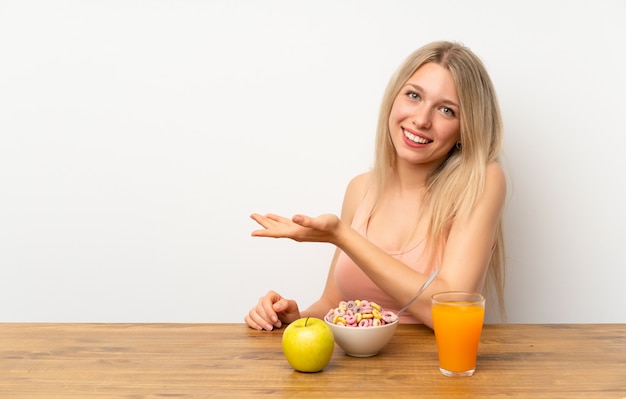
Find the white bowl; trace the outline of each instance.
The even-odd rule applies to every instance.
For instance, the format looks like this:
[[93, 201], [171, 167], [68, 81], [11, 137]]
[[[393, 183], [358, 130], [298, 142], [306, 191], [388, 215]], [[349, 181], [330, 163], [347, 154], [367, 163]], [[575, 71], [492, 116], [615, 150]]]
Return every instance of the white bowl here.
[[398, 321], [380, 326], [362, 327], [347, 327], [343, 325], [334, 324], [325, 319], [324, 320], [331, 328], [336, 342], [344, 351], [348, 355], [356, 357], [368, 357], [376, 355], [386, 346], [393, 336], [398, 324]]

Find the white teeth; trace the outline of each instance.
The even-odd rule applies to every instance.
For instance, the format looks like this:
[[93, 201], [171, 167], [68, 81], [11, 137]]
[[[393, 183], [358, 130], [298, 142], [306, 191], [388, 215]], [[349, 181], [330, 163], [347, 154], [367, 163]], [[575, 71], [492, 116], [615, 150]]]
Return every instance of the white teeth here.
[[403, 130], [404, 135], [410, 140], [418, 144], [426, 144], [430, 142], [430, 140], [425, 139], [421, 137], [411, 134], [413, 133], [408, 132], [405, 130]]

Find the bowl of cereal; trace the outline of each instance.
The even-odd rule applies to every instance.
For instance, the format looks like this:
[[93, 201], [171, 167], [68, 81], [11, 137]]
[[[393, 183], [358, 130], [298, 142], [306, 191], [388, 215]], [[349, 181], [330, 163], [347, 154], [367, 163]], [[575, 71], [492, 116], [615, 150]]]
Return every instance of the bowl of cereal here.
[[356, 300], [352, 301], [342, 301], [336, 308], [330, 309], [324, 318], [325, 322], [331, 327], [336, 343], [347, 355], [357, 357], [368, 357], [377, 355], [389, 342], [393, 336], [398, 324], [398, 316], [394, 313], [383, 309], [376, 303], [364, 300]]

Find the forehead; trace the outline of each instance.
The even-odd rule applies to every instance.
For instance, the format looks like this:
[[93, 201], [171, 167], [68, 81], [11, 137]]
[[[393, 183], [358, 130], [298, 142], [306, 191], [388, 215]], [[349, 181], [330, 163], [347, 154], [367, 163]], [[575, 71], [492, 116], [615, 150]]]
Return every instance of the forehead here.
[[452, 74], [449, 70], [436, 63], [431, 62], [421, 66], [410, 76], [405, 85], [415, 86], [421, 90], [427, 95], [453, 102], [458, 103], [458, 98], [457, 91]]

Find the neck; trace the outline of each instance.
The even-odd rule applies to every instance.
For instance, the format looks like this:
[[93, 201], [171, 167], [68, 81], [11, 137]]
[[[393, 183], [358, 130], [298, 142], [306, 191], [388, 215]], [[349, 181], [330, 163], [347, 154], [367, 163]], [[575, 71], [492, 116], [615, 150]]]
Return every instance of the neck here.
[[433, 168], [422, 165], [415, 165], [402, 162], [398, 162], [396, 165], [395, 173], [391, 173], [390, 180], [390, 185], [403, 193], [408, 193], [418, 191], [422, 193], [426, 186], [428, 177], [432, 172]]

